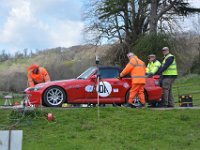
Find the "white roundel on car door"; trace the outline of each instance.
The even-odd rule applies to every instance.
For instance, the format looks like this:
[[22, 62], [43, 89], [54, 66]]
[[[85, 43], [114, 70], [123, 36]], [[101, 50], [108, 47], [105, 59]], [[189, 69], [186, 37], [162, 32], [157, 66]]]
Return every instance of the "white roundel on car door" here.
[[101, 81], [100, 83], [99, 81], [99, 87], [98, 85], [96, 89], [99, 95], [99, 96], [104, 97], [106, 97], [110, 95], [112, 91], [112, 87], [110, 83], [105, 81]]

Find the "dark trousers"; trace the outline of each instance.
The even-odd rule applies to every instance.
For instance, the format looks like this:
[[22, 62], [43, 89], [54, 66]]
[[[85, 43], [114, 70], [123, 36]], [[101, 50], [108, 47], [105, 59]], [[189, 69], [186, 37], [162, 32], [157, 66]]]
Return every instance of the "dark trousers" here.
[[162, 82], [163, 95], [162, 96], [162, 104], [165, 106], [174, 106], [174, 99], [172, 93], [172, 85], [174, 81], [176, 78], [170, 77], [163, 77]]

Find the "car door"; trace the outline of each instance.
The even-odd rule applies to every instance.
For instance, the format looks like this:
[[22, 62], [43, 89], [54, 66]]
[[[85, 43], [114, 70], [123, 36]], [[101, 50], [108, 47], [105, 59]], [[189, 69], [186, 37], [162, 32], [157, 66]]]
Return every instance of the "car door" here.
[[86, 90], [88, 94], [89, 93], [91, 92], [89, 88], [91, 88], [91, 85], [92, 87], [94, 83], [90, 82], [93, 80], [89, 79], [92, 74], [96, 71], [96, 67], [91, 67], [86, 70], [79, 76], [75, 79], [71, 80], [70, 84], [68, 84], [70, 83], [66, 84], [65, 90], [66, 88], [68, 95], [67, 94], [68, 99], [68, 102], [71, 103], [77, 103], [81, 104], [88, 103], [88, 100], [86, 96]]
[[[120, 80], [116, 77], [119, 77], [119, 70], [116, 68], [109, 67], [105, 67], [103, 68], [99, 68], [99, 76], [96, 73], [96, 77], [99, 77], [99, 78], [94, 79], [96, 80], [90, 79], [88, 80], [88, 84], [85, 89], [86, 93], [85, 95], [89, 102], [89, 103], [93, 103], [97, 102], [99, 96], [99, 103], [106, 103], [104, 104], [113, 103], [119, 103], [123, 101], [124, 101], [124, 97], [125, 93], [127, 90], [124, 86], [124, 84], [127, 84], [126, 81]], [[98, 91], [98, 95], [97, 93]]]

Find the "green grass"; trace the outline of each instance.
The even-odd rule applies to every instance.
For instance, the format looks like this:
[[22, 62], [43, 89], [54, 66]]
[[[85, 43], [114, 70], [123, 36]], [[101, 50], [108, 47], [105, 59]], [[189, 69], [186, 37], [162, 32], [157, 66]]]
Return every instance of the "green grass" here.
[[[116, 108], [99, 108], [99, 119], [97, 113], [97, 108], [85, 109], [49, 109], [41, 110], [45, 114], [50, 111], [55, 117], [55, 121], [49, 123], [44, 117], [39, 114], [31, 120], [29, 116], [22, 120], [19, 124], [12, 127], [12, 129], [19, 129], [23, 130], [23, 150], [64, 150], [68, 149], [77, 150], [134, 150], [132, 149], [142, 150], [146, 149], [151, 150], [166, 150], [170, 149], [179, 150], [197, 150], [200, 146], [200, 110], [162, 110], [142, 109]], [[5, 129], [16, 123], [9, 119], [10, 113], [11, 110], [0, 110], [0, 120], [1, 128]]]
[[178, 101], [178, 96], [181, 95], [186, 95], [184, 94], [192, 95], [193, 99], [194, 106], [195, 105], [196, 105], [200, 106], [200, 76], [198, 75], [196, 75], [192, 74], [194, 75], [183, 76], [185, 77], [180, 77], [176, 79], [173, 87], [173, 94], [176, 101], [177, 103]]
[[[159, 110], [147, 108], [145, 109], [136, 109], [113, 107], [109, 107], [105, 108], [99, 108], [99, 119], [98, 116], [98, 108], [84, 109], [37, 109], [31, 116], [30, 114], [23, 117], [18, 116], [19, 120], [12, 119], [20, 113], [13, 114], [12, 110], [4, 110], [0, 109], [0, 130], [10, 129], [23, 130], [23, 150], [82, 150], [142, 150], [146, 149], [151, 150], [198, 150], [200, 146], [200, 109], [196, 110], [189, 109], [171, 110]], [[185, 94], [190, 94], [193, 96], [194, 104], [200, 104], [200, 93], [194, 91], [200, 91], [200, 77], [196, 75], [192, 75], [190, 76], [178, 78], [175, 82], [173, 92], [176, 99], [178, 102], [178, 95]], [[55, 120], [52, 122], [47, 122], [46, 115], [49, 112], [53, 113]]]

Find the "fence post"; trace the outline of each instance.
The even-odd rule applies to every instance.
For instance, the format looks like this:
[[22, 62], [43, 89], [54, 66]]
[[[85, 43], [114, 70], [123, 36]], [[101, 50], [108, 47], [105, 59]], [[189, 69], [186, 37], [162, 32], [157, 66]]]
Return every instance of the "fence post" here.
[[200, 64], [200, 42], [198, 48], [199, 53], [198, 64]]

